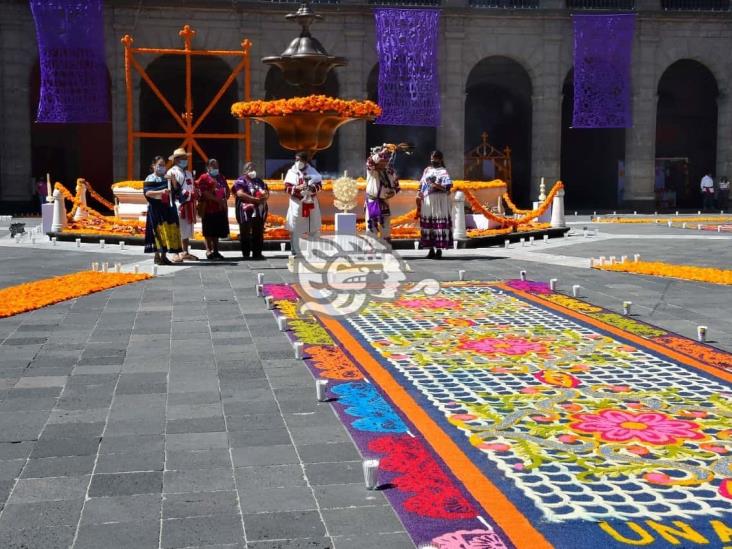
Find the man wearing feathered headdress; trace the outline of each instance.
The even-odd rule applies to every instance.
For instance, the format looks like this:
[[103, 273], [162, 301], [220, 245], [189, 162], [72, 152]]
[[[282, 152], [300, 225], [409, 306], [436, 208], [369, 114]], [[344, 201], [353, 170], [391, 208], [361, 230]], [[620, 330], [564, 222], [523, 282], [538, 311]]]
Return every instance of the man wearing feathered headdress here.
[[385, 144], [372, 148], [371, 153], [366, 162], [366, 193], [365, 216], [367, 231], [388, 241], [392, 240], [391, 236], [389, 200], [395, 196], [400, 190], [398, 177], [393, 166], [393, 160], [398, 146], [391, 144]]

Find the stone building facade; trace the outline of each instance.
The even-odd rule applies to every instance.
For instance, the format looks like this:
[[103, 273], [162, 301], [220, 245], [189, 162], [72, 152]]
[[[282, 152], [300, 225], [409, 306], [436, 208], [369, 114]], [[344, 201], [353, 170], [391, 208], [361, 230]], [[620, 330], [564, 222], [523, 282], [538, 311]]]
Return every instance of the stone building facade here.
[[[631, 7], [637, 16], [632, 68], [633, 127], [625, 131], [625, 184], [623, 205], [653, 207], [657, 109], [659, 82], [666, 69], [678, 60], [693, 60], [707, 68], [716, 82], [716, 165], [708, 168], [718, 174], [732, 174], [732, 104], [729, 98], [732, 76], [732, 11], [696, 10], [725, 2], [646, 0], [616, 0], [573, 2], [566, 0], [482, 0], [480, 8], [468, 0], [443, 0], [439, 52], [443, 122], [436, 132], [436, 146], [443, 150], [456, 178], [461, 177], [464, 152], [478, 143], [465, 141], [466, 83], [471, 72], [482, 59], [498, 56], [517, 62], [530, 77], [531, 93], [529, 191], [533, 196], [541, 176], [552, 182], [562, 176], [562, 113], [563, 88], [572, 64], [573, 39], [571, 13], [590, 11], [569, 9], [571, 5]], [[252, 40], [252, 97], [264, 97], [268, 67], [258, 61], [261, 57], [280, 53], [298, 30], [282, 16], [297, 5], [292, 3], [221, 1], [191, 1], [181, 2], [116, 0], [105, 2], [106, 55], [111, 82], [112, 114], [112, 157], [97, 160], [108, 164], [114, 180], [126, 179], [126, 121], [123, 47], [119, 39], [125, 34], [133, 35], [137, 46], [181, 48], [178, 31], [186, 22], [198, 31], [193, 47], [212, 49], [236, 49], [244, 36]], [[27, 1], [0, 0], [0, 118], [3, 128], [0, 138], [0, 202], [20, 202], [31, 198], [33, 112], [31, 74], [38, 57], [33, 21]], [[317, 11], [326, 17], [311, 29], [330, 53], [348, 57], [348, 66], [337, 70], [341, 98], [367, 98], [367, 78], [377, 62], [372, 6], [353, 0], [342, 0], [336, 4], [316, 4]], [[365, 124], [354, 123], [339, 129], [339, 169], [360, 174], [367, 144]], [[264, 164], [264, 127], [253, 125], [252, 159]], [[589, 185], [593, 174], [587, 173], [587, 181], [569, 181], [568, 199], [571, 205], [571, 185]], [[140, 81], [135, 82], [135, 110], [139, 112]]]

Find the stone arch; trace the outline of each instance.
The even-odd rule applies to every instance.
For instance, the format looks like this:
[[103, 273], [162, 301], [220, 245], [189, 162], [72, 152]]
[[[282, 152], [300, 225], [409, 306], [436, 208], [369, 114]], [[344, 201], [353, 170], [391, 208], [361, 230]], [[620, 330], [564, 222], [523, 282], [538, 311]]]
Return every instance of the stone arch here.
[[717, 98], [719, 94], [718, 80], [708, 66], [694, 59], [683, 58], [675, 61], [666, 68], [658, 79], [658, 96], [656, 118], [656, 190], [671, 193], [675, 199], [676, 206], [694, 208], [701, 203], [699, 181], [706, 171], [716, 176], [729, 174], [715, 174], [717, 150], [717, 131], [718, 117]]
[[[533, 85], [530, 74], [523, 65], [508, 56], [490, 56], [481, 60], [473, 66], [466, 80], [465, 121], [464, 131], [466, 152], [481, 143], [481, 133], [486, 132], [490, 143], [497, 148], [502, 149], [509, 146], [512, 152], [512, 169], [513, 173], [512, 190], [515, 200], [526, 204], [529, 200], [531, 176], [532, 105]], [[484, 174], [484, 177], [492, 178], [492, 174]]]
[[[191, 87], [194, 115], [202, 112], [213, 98], [231, 72], [227, 62], [217, 56], [193, 56], [192, 61], [192, 83]], [[180, 55], [161, 55], [151, 61], [146, 68], [147, 74], [178, 113], [185, 112], [185, 57]], [[180, 127], [147, 84], [141, 82], [139, 92], [139, 126], [141, 131], [160, 132], [181, 132]], [[239, 87], [231, 85], [202, 123], [198, 131], [205, 133], [237, 133], [239, 123], [230, 113], [231, 104], [239, 100]], [[219, 159], [221, 173], [230, 178], [235, 178], [239, 172], [239, 142], [233, 139], [202, 139], [197, 142], [209, 157]], [[180, 145], [182, 140], [177, 138], [155, 139], [140, 140], [140, 151], [136, 168], [140, 177], [149, 173], [150, 160], [157, 155], [167, 156]], [[201, 174], [205, 168], [202, 159], [194, 153], [192, 169]]]
[[579, 209], [591, 209], [596, 210], [616, 208], [622, 200], [622, 184], [624, 172], [626, 132], [624, 128], [572, 128], [574, 92], [573, 67], [565, 77], [562, 90], [562, 114], [560, 176], [567, 189], [566, 199], [568, 207]]
[[[437, 129], [432, 127], [386, 125], [368, 122], [366, 129], [366, 143], [367, 149], [364, 153], [364, 159], [371, 147], [385, 143], [411, 142], [415, 147], [413, 154], [409, 155], [398, 154], [395, 163], [398, 174], [405, 179], [419, 179], [424, 169], [428, 164], [430, 152], [436, 148]], [[378, 103], [378, 82], [379, 66], [377, 62], [371, 70], [367, 79], [366, 87], [367, 99]], [[447, 159], [448, 164], [457, 161], [463, 159]]]
[[[308, 90], [289, 85], [284, 79], [282, 71], [276, 67], [271, 67], [267, 72], [265, 80], [265, 100], [289, 98], [313, 94], [322, 94], [334, 97], [339, 97], [339, 83], [335, 71], [330, 71], [324, 84]], [[295, 152], [282, 148], [279, 144], [276, 133], [268, 124], [265, 129], [265, 174], [269, 177], [277, 178], [287, 171], [293, 162]], [[324, 176], [337, 176], [339, 168], [339, 137], [337, 131], [332, 144], [328, 149], [319, 152], [315, 155], [313, 163]]]

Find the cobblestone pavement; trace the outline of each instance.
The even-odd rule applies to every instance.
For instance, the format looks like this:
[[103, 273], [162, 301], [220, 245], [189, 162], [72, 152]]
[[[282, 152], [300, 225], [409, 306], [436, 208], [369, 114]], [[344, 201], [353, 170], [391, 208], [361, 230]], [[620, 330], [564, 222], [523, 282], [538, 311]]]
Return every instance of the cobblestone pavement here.
[[[358, 453], [328, 404], [315, 402], [312, 376], [292, 355], [292, 351], [254, 291], [257, 271], [269, 281], [292, 281], [284, 254], [271, 254], [265, 263], [237, 262], [230, 253], [232, 261], [167, 270], [164, 276], [70, 301], [0, 321], [0, 547], [150, 548], [205, 547], [383, 549], [414, 547], [382, 494], [363, 489]], [[561, 264], [564, 258], [582, 258], [639, 253], [645, 258], [701, 265], [730, 266], [732, 237], [654, 226], [601, 226], [598, 237], [582, 238], [582, 224], [572, 227], [580, 235], [524, 248], [450, 251], [442, 261], [422, 260], [423, 252], [404, 252], [412, 270], [410, 278], [456, 279], [458, 269], [465, 269], [467, 278], [494, 279], [515, 278], [523, 268], [534, 281], [558, 277], [560, 291], [580, 283], [584, 299], [617, 311], [630, 298], [636, 317], [693, 338], [697, 324], [707, 324], [713, 344], [732, 351], [732, 291], [727, 287], [597, 271]], [[82, 247], [14, 244], [0, 238], [0, 282], [2, 286], [84, 268], [91, 261], [142, 262], [140, 250], [101, 250], [89, 244]]]

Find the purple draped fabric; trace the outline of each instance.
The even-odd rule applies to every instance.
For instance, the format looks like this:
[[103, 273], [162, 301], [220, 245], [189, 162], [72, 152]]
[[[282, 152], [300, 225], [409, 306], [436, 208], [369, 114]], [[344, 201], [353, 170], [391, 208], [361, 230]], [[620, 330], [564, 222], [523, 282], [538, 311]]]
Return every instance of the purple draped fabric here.
[[41, 90], [37, 116], [37, 122], [60, 123], [92, 123], [109, 121], [109, 85], [104, 52], [104, 23], [101, 0], [29, 0], [35, 23], [40, 58]]
[[384, 113], [376, 120], [380, 124], [424, 126], [440, 126], [440, 93], [436, 50], [438, 41], [440, 11], [435, 9], [405, 9], [381, 8], [375, 10], [377, 41], [377, 50], [379, 57], [378, 101]]
[[635, 14], [624, 14], [622, 15], [573, 15], [574, 31], [574, 89], [573, 128], [623, 128], [632, 126], [630, 69], [632, 45], [635, 25]]

